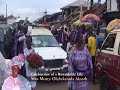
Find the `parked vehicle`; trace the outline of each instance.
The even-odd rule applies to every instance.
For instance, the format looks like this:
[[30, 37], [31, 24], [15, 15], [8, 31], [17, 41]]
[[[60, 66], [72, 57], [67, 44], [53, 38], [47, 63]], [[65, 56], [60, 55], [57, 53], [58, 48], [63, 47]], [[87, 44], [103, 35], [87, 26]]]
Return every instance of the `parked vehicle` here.
[[65, 60], [66, 62], [67, 54], [60, 46], [61, 46], [57, 41], [53, 35], [48, 29], [40, 27], [41, 28], [34, 28], [31, 30], [31, 34], [33, 42], [33, 46], [35, 50], [35, 52], [42, 56], [44, 60], [44, 65], [43, 67], [39, 69], [39, 71], [44, 70], [45, 72], [50, 71], [63, 71], [63, 72], [67, 70], [67, 64], [64, 63]]
[[96, 78], [100, 79], [100, 86], [101, 90], [120, 90], [120, 29], [118, 30], [116, 30], [112, 31], [108, 34], [101, 47], [98, 51], [97, 49], [96, 56]]

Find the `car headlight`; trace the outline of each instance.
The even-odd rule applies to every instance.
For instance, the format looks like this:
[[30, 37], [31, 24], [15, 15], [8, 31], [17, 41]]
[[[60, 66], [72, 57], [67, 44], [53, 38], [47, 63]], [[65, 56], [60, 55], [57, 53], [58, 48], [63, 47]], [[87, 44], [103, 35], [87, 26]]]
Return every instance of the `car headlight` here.
[[63, 63], [64, 64], [68, 64], [68, 60], [66, 58]]

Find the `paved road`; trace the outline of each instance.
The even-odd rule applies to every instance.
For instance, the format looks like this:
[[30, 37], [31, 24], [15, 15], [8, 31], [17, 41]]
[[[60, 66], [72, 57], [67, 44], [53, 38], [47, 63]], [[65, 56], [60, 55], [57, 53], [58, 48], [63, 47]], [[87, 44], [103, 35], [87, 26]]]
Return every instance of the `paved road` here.
[[[67, 82], [39, 82], [37, 85], [37, 89], [35, 90], [68, 90], [67, 86]], [[91, 83], [89, 83], [90, 90], [100, 90], [99, 87], [99, 85], [98, 84], [94, 85]]]

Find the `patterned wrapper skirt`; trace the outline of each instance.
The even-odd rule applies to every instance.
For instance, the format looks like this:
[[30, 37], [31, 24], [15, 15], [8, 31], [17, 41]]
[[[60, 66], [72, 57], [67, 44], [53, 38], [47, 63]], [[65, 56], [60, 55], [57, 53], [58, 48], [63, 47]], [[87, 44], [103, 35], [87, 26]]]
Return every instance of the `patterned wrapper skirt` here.
[[72, 90], [89, 90], [88, 81], [86, 80], [82, 80], [84, 81], [80, 80], [78, 81], [73, 81], [71, 82], [72, 88]]

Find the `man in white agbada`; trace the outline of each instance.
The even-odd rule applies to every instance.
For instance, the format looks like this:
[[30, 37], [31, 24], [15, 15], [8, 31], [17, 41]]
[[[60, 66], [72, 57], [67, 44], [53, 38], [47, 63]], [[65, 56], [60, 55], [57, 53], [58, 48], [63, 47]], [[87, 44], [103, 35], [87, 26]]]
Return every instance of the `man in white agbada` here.
[[[26, 58], [27, 59], [27, 58], [31, 53], [35, 53], [35, 51], [33, 47], [32, 46], [32, 37], [31, 36], [27, 36], [26, 41], [26, 48], [24, 50], [24, 54]], [[30, 66], [27, 60], [26, 59], [25, 61], [26, 75], [27, 78], [32, 77], [32, 72], [33, 74], [36, 73], [36, 69], [30, 67]], [[33, 89], [35, 89], [37, 84], [37, 81], [30, 80], [31, 85]], [[36, 76], [35, 75], [35, 77], [36, 77]]]
[[12, 72], [12, 74], [6, 79], [5, 80], [2, 86], [2, 90], [31, 90], [31, 85], [29, 81], [24, 77], [18, 74], [21, 67], [21, 64], [19, 62], [11, 60], [9, 63], [9, 67], [11, 68]]

